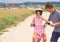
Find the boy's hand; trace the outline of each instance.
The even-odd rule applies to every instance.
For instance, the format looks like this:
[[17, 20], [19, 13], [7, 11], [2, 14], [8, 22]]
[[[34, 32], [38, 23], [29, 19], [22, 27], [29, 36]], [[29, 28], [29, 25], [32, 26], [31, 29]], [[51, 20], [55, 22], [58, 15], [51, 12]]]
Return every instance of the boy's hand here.
[[50, 26], [55, 27], [55, 22], [54, 24], [51, 20], [50, 22]]
[[55, 27], [55, 24], [53, 23], [54, 24], [50, 24], [50, 26]]
[[53, 27], [55, 27], [57, 25], [51, 21], [49, 21], [48, 24], [49, 25]]

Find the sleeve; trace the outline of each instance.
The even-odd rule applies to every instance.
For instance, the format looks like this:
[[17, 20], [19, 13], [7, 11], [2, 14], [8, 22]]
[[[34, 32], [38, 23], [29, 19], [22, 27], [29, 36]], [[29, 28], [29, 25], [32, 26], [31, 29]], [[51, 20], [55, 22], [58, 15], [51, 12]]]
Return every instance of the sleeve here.
[[60, 11], [58, 14], [59, 20], [60, 18]]

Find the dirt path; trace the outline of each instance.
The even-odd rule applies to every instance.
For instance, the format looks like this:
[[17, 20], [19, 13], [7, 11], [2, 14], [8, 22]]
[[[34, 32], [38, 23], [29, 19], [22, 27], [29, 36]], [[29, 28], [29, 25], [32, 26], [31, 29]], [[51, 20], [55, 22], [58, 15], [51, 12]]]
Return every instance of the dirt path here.
[[[16, 27], [12, 27], [12, 29], [7, 30], [10, 32], [5, 32], [4, 34], [0, 36], [0, 42], [32, 42], [32, 38], [31, 40], [33, 33], [33, 29], [35, 28], [31, 27], [30, 26], [31, 21], [34, 16], [29, 16], [26, 20], [21, 23], [17, 24], [17, 26]], [[46, 32], [47, 40], [48, 38], [47, 42], [51, 41], [50, 40], [51, 34], [53, 30], [53, 28], [49, 26], [47, 26], [45, 32]], [[45, 17], [47, 19], [49, 15], [49, 13], [45, 12], [43, 13], [43, 17]]]

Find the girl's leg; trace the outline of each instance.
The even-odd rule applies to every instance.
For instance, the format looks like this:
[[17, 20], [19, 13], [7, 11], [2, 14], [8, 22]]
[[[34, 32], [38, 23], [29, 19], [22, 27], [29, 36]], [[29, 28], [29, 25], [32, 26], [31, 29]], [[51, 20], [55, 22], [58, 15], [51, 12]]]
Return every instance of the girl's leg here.
[[43, 40], [43, 42], [47, 42], [46, 34], [44, 33], [42, 34]]
[[47, 42], [47, 40], [45, 36], [43, 39], [43, 42]]
[[42, 37], [43, 36], [39, 35], [37, 42], [41, 42], [42, 38]]
[[35, 37], [33, 37], [32, 40], [32, 42], [35, 42]]
[[43, 40], [43, 42], [46, 42], [47, 40], [45, 33], [42, 33], [38, 39], [38, 41], [36, 42], [41, 42], [42, 38]]
[[32, 42], [36, 42], [38, 34], [39, 33], [35, 32], [32, 39]]
[[41, 40], [41, 38], [38, 38], [37, 42], [40, 42]]

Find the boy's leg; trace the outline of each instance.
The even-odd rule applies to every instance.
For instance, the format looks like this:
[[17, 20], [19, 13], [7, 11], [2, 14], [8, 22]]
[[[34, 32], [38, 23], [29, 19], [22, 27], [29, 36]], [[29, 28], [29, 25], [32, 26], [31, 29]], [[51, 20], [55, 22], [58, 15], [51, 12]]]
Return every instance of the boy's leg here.
[[36, 42], [36, 41], [38, 34], [39, 33], [35, 32], [32, 39], [33, 41], [31, 42]]
[[57, 42], [57, 41], [59, 37], [59, 33], [57, 32], [53, 32], [52, 35], [50, 42]]

